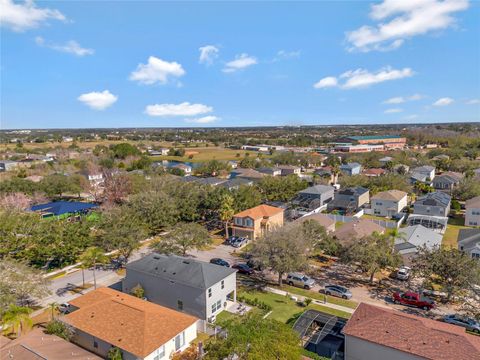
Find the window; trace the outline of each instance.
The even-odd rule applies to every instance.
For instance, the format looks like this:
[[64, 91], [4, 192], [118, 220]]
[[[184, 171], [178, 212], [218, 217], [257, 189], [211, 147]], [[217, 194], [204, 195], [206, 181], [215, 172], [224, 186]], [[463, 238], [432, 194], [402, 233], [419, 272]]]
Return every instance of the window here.
[[221, 300], [216, 301], [218, 302], [212, 304], [211, 308], [212, 310], [212, 314], [220, 310], [221, 310]]
[[210, 287], [208, 290], [208, 297], [210, 298], [212, 295], [212, 290]]
[[217, 310], [220, 310], [221, 308], [221, 300], [218, 300], [216, 306], [217, 304]]
[[235, 224], [241, 226], [242, 226], [242, 218], [235, 218]]
[[183, 331], [182, 333], [176, 336], [175, 339], [175, 351], [177, 351], [181, 349], [185, 344], [185, 334]]
[[157, 360], [162, 359], [165, 355], [165, 345], [162, 346], [162, 347], [156, 350], [154, 356], [153, 360]]
[[94, 339], [93, 346], [94, 348], [98, 348], [98, 342], [95, 340]]
[[224, 289], [225, 285], [224, 287], [224, 280], [222, 280], [221, 283], [221, 289]]
[[216, 303], [213, 303], [211, 307], [212, 311], [212, 314], [216, 312], [217, 308], [216, 310]]
[[183, 310], [183, 301], [179, 300], [177, 300], [177, 306], [178, 310]]
[[247, 227], [252, 227], [253, 225], [253, 221], [251, 219], [247, 219], [246, 218], [245, 223]]

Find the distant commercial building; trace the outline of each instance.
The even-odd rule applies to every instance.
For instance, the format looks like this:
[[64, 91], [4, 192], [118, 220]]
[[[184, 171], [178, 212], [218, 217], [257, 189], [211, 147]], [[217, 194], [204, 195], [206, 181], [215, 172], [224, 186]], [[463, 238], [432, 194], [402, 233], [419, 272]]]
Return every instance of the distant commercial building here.
[[407, 139], [399, 135], [377, 135], [375, 136], [355, 136], [347, 137], [348, 140], [354, 143], [364, 145], [380, 144], [384, 144], [386, 149], [404, 148], [406, 145]]

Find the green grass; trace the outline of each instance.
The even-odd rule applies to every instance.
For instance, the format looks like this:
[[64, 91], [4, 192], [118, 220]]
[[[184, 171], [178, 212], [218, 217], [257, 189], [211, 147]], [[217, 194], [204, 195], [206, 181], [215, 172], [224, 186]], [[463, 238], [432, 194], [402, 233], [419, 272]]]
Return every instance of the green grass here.
[[[274, 286], [275, 288], [286, 291], [292, 294], [295, 294], [321, 301], [325, 301], [325, 295], [316, 291], [308, 290], [284, 284], [282, 287]], [[357, 307], [358, 303], [353, 301], [331, 296], [327, 296], [327, 302], [330, 303], [354, 309]]]
[[460, 229], [469, 228], [465, 226], [464, 225], [464, 219], [460, 217], [458, 218], [452, 218], [454, 219], [449, 218], [446, 231], [445, 231], [442, 242], [442, 245], [446, 247], [450, 247], [457, 248], [457, 240], [459, 232]]
[[[221, 160], [225, 161], [232, 160], [241, 160], [248, 153], [251, 157], [256, 157], [258, 152], [241, 150], [221, 148], [222, 147], [200, 147], [198, 148], [184, 148], [187, 154], [183, 157], [173, 156], [159, 156], [151, 157], [152, 159], [157, 161], [162, 160], [167, 160], [185, 162], [203, 162], [211, 160]], [[191, 159], [189, 156], [188, 152], [191, 152], [193, 156]], [[263, 157], [268, 157], [269, 155], [262, 154]], [[237, 156], [238, 153], [241, 156]]]
[[385, 217], [383, 217], [372, 215], [364, 214], [362, 217], [362, 219], [378, 220], [380, 221], [391, 222], [395, 222]]
[[269, 317], [278, 321], [285, 323], [299, 313], [303, 313], [306, 309], [313, 309], [334, 315], [346, 318], [350, 318], [351, 314], [315, 304], [311, 304], [307, 307], [300, 306], [288, 297], [268, 292], [263, 292], [255, 290], [245, 291], [239, 292], [238, 296], [243, 296], [252, 300], [256, 298], [272, 307], [272, 311]]

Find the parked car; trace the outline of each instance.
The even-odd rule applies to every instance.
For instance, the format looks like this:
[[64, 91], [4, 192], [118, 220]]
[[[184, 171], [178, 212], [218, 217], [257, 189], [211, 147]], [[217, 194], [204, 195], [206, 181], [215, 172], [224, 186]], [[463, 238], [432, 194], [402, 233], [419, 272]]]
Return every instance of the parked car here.
[[263, 266], [259, 262], [254, 260], [255, 259], [250, 258], [249, 259], [246, 264], [248, 266], [252, 269], [255, 270], [259, 271], [263, 271]]
[[349, 289], [346, 288], [342, 286], [336, 285], [326, 285], [324, 290], [326, 295], [329, 295], [343, 298], [344, 299], [350, 299], [352, 298], [352, 294]]
[[409, 279], [410, 275], [411, 268], [409, 267], [404, 266], [399, 269], [398, 270], [396, 274], [396, 278], [400, 280], [404, 280], [405, 281]]
[[420, 294], [412, 292], [408, 292], [402, 293], [397, 292], [393, 294], [393, 302], [397, 304], [401, 304], [414, 307], [421, 308], [425, 310], [430, 310], [435, 308], [435, 302], [431, 299], [424, 296]]
[[470, 318], [457, 314], [451, 314], [443, 317], [443, 321], [447, 323], [457, 325], [465, 328], [469, 331], [475, 332], [480, 334], [480, 322], [475, 320], [475, 319]]
[[287, 275], [287, 279], [286, 281], [288, 285], [300, 287], [307, 289], [311, 289], [315, 284], [315, 280], [303, 274], [299, 273], [290, 273]]
[[226, 267], [230, 267], [229, 263], [226, 261], [220, 258], [212, 258], [210, 261], [210, 263], [217, 265], [223, 266]]
[[228, 236], [227, 243], [231, 245], [234, 242], [239, 238], [237, 236], [233, 236], [233, 235], [229, 237]]
[[244, 245], [248, 242], [248, 239], [241, 237], [239, 237], [230, 243], [230, 245], [236, 248], [238, 248]]
[[71, 305], [68, 303], [63, 303], [59, 305], [58, 304], [58, 309], [62, 314], [66, 314], [70, 313], [71, 309]]
[[250, 275], [254, 272], [252, 268], [246, 264], [236, 264], [231, 267], [238, 270], [238, 273], [243, 274]]

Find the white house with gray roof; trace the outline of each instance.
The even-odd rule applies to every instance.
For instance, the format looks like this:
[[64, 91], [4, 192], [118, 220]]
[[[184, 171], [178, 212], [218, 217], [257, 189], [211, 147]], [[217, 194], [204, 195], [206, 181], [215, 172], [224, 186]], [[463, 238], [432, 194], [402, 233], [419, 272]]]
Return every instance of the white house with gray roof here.
[[422, 166], [411, 169], [410, 174], [410, 179], [412, 184], [418, 182], [424, 183], [432, 186], [433, 180], [435, 177], [435, 167], [426, 165]]
[[310, 206], [310, 208], [315, 208], [320, 207], [330, 202], [334, 197], [335, 188], [333, 186], [319, 185], [314, 185], [316, 186], [309, 187], [299, 192], [297, 198], [302, 201], [308, 202], [315, 206]]
[[437, 246], [440, 246], [442, 241], [443, 235], [439, 233], [420, 225], [415, 225], [399, 229], [399, 233], [403, 236], [396, 239], [394, 245], [395, 250], [402, 255], [416, 254], [419, 248], [424, 247], [431, 249]]
[[458, 249], [467, 253], [473, 258], [480, 260], [480, 229], [460, 229], [457, 241], [458, 245]]
[[451, 198], [448, 194], [441, 192], [436, 191], [436, 192], [429, 193], [419, 198], [414, 204], [414, 214], [419, 215], [425, 215], [434, 216], [447, 217], [450, 211], [451, 202]]
[[386, 191], [380, 192], [371, 197], [370, 201], [374, 216], [375, 215], [387, 217], [391, 217], [396, 215], [402, 211], [403, 209], [407, 207], [407, 193], [403, 191], [397, 190], [390, 190]]
[[465, 215], [465, 225], [468, 226], [480, 226], [480, 196], [478, 196], [473, 198], [466, 201], [465, 210], [466, 208]]
[[151, 302], [190, 314], [204, 320], [211, 319], [227, 307], [227, 301], [236, 302], [236, 270], [234, 269], [179, 256], [154, 253], [126, 265], [126, 275], [122, 284], [123, 292], [130, 293], [135, 286], [140, 285], [145, 291], [145, 296]]

